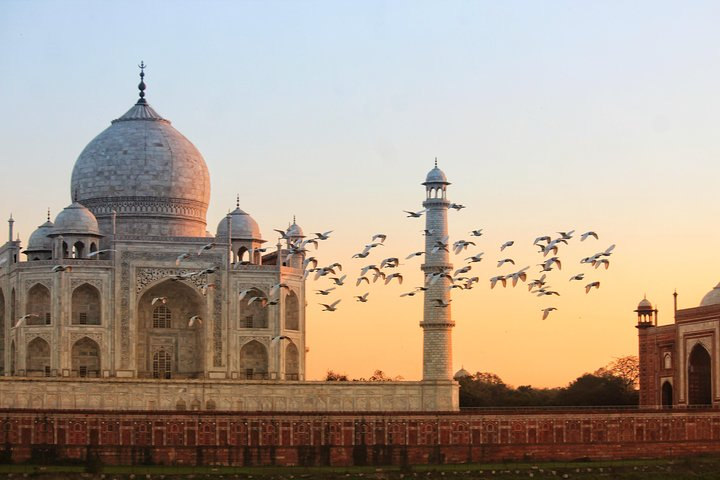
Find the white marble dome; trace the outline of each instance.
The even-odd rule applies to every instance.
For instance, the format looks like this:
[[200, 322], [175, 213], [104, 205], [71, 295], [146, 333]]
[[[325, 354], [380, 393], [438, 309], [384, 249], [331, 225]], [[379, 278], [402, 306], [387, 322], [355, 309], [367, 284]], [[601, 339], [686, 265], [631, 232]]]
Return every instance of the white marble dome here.
[[303, 238], [305, 237], [303, 229], [297, 224], [294, 218], [293, 217], [293, 222], [288, 228], [286, 232], [286, 236], [290, 238]]
[[[251, 216], [238, 207], [233, 211], [229, 213], [230, 217], [231, 239], [252, 240], [259, 240], [262, 238], [258, 224]], [[228, 234], [228, 225], [227, 218], [223, 218], [219, 223], [217, 229], [216, 237], [220, 239], [226, 239]]]
[[39, 226], [30, 236], [28, 240], [28, 245], [25, 251], [28, 252], [38, 252], [51, 251], [53, 243], [51, 238], [48, 236], [53, 232], [54, 224], [49, 219], [45, 223]]
[[83, 235], [100, 236], [100, 233], [97, 220], [91, 211], [81, 204], [77, 202], [73, 202], [72, 204], [61, 211], [56, 217], [51, 235]]
[[202, 156], [195, 146], [147, 104], [143, 97], [132, 108], [91, 141], [79, 155], [72, 172], [71, 195], [92, 211], [97, 217], [104, 233], [110, 233], [112, 213], [116, 212], [117, 234], [169, 236], [206, 236], [206, 214], [210, 196], [210, 182], [208, 169]]
[[443, 171], [439, 169], [437, 165], [427, 174], [426, 179], [423, 185], [432, 184], [430, 183], [438, 184], [442, 184], [449, 185], [447, 178]]
[[637, 309], [638, 310], [652, 310], [652, 308], [653, 308], [651, 303], [647, 298], [643, 298], [639, 303]]
[[720, 304], [720, 282], [715, 287], [704, 296], [700, 303], [700, 306], [705, 306], [716, 305]]

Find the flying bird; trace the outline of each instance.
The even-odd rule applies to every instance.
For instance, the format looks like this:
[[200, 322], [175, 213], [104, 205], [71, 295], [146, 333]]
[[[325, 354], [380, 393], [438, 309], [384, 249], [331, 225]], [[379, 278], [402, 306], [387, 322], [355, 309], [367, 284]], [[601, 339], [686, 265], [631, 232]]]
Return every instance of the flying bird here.
[[609, 268], [609, 263], [610, 263], [608, 259], [597, 259], [599, 260], [594, 260], [592, 261], [592, 265], [597, 269], [600, 265], [604, 265], [606, 270], [607, 269]]
[[538, 265], [543, 267], [541, 271], [543, 271], [543, 272], [552, 270], [552, 268], [553, 264], [557, 264], [559, 270], [561, 270], [561, 262], [559, 258], [557, 257], [551, 257], [551, 258], [547, 260], [543, 263]]
[[503, 264], [508, 263], [515, 264], [514, 260], [513, 260], [509, 258], [505, 258], [507, 259], [503, 259], [499, 260], [497, 266], [498, 268], [502, 266]]
[[533, 243], [534, 245], [538, 245], [540, 242], [544, 242], [548, 243], [552, 240], [550, 236], [540, 236], [536, 238]]
[[529, 291], [537, 287], [539, 288], [544, 286], [546, 282], [545, 283], [546, 275], [544, 274], [538, 279], [532, 280], [528, 285], [528, 289]]
[[364, 303], [368, 301], [369, 292], [366, 293], [360, 296], [354, 296], [354, 298], [356, 298], [358, 302]]
[[424, 209], [422, 210], [417, 212], [407, 211], [403, 211], [408, 214], [407, 217], [408, 218], [418, 218], [422, 216], [422, 214], [426, 212], [426, 210]]
[[448, 208], [451, 208], [456, 210], [457, 211], [462, 210], [460, 209], [467, 208], [463, 205], [454, 203], [451, 203]]
[[34, 317], [40, 317], [40, 315], [33, 313], [28, 314], [24, 315], [18, 319], [15, 325], [15, 327], [18, 327], [23, 323], [29, 318]]
[[479, 230], [473, 230], [470, 232], [469, 233], [473, 236], [479, 237], [482, 236], [482, 229], [477, 229]]
[[261, 296], [255, 296], [251, 298], [250, 298], [248, 302], [248, 306], [252, 304], [257, 301], [261, 306], [261, 307], [265, 307], [268, 301], [267, 297]]
[[104, 253], [109, 252], [116, 252], [116, 250], [112, 249], [103, 249], [92, 252], [91, 252], [87, 255], [87, 259], [88, 258]]
[[507, 241], [501, 245], [500, 250], [501, 251], [502, 251], [506, 248], [512, 246], [514, 243], [514, 241], [510, 240], [511, 241]]
[[248, 293], [252, 292], [255, 289], [249, 288], [251, 289], [246, 289], [239, 292], [239, 300], [242, 301]]
[[573, 234], [575, 231], [576, 230], [571, 230], [567, 232], [556, 232], [561, 235], [561, 239], [566, 240], [567, 240], [571, 239]]
[[305, 259], [303, 263], [303, 269], [307, 269], [310, 264], [314, 265], [310, 268], [316, 268], [318, 264], [318, 262], [316, 258], [312, 256], [310, 256]]
[[331, 291], [336, 289], [336, 287], [332, 287], [325, 289], [315, 290], [317, 294], [326, 296], [330, 294]]
[[316, 240], [326, 240], [330, 238], [329, 235], [334, 231], [325, 231], [327, 232], [319, 233], [314, 233], [314, 234], [316, 237], [315, 241]]
[[362, 268], [360, 273], [362, 277], [363, 276], [365, 275], [371, 270], [378, 273], [380, 272], [380, 270], [376, 265], [372, 264], [366, 266]]
[[182, 260], [184, 260], [190, 257], [190, 254], [188, 253], [185, 253], [181, 254], [176, 258], [175, 265], [178, 266]]
[[340, 286], [344, 285], [344, 282], [347, 277], [347, 275], [343, 275], [340, 277], [330, 277], [330, 281], [331, 280], [336, 284], [334, 285]]
[[272, 337], [271, 341], [272, 343], [277, 342], [284, 339], [289, 340], [291, 340], [290, 337], [289, 337], [285, 335], [280, 335], [278, 336]]
[[387, 237], [387, 235], [382, 233], [377, 233], [372, 236], [371, 241], [372, 242], [379, 239], [381, 243], [384, 243]]
[[358, 286], [364, 281], [369, 284], [370, 284], [370, 279], [365, 276], [364, 275], [362, 276], [357, 278], [356, 282], [356, 286]]
[[568, 280], [570, 281], [577, 280], [579, 281], [584, 279], [584, 273], [580, 273], [573, 276]]
[[423, 255], [426, 253], [423, 251], [417, 251], [419, 252], [414, 252], [408, 255], [405, 259], [408, 260], [414, 257]]
[[512, 279], [512, 285], [514, 288], [519, 280], [525, 282], [527, 277], [526, 271], [529, 269], [529, 266], [510, 274], [505, 277], [508, 279]]
[[476, 245], [473, 241], [457, 240], [453, 245], [454, 253], [457, 254], [466, 249], [470, 245], [476, 246]]
[[433, 299], [433, 301], [437, 304], [434, 306], [438, 307], [447, 308], [450, 304], [452, 300], [450, 299], [446, 301], [442, 299]]
[[491, 278], [490, 279], [491, 285], [491, 289], [493, 289], [498, 282], [502, 282], [503, 287], [507, 286], [506, 285], [507, 278], [505, 276], [501, 275], [499, 276], [495, 276]]
[[290, 286], [285, 283], [279, 283], [274, 285], [270, 288], [269, 295], [272, 296], [282, 289], [287, 289], [285, 290], [290, 291]]
[[581, 236], [581, 241], [582, 241], [586, 240], [589, 236], [593, 236], [597, 241], [598, 237], [598, 236], [596, 232], [592, 231], [590, 231], [583, 233]]
[[482, 261], [482, 255], [484, 255], [484, 252], [481, 252], [473, 256], [466, 258], [465, 260], [470, 262], [471, 263], [478, 262]]
[[196, 315], [194, 316], [192, 316], [189, 320], [188, 327], [192, 327], [197, 323], [201, 324], [202, 322], [202, 318]]
[[72, 266], [58, 265], [57, 265], [52, 268], [52, 272], [61, 272], [65, 271], [70, 272], [72, 271]]
[[168, 297], [164, 297], [164, 296], [162, 297], [156, 297], [152, 299], [151, 304], [151, 305], [155, 305], [156, 303], [161, 302], [162, 304], [166, 304], [168, 300]]
[[548, 316], [551, 311], [554, 311], [558, 309], [554, 307], [547, 307], [549, 308], [542, 309], [543, 315], [542, 320], [545, 320]]
[[341, 302], [341, 300], [337, 300], [331, 304], [320, 304], [320, 305], [324, 306], [323, 311], [334, 311], [337, 309], [337, 305]]
[[386, 267], [389, 268], [394, 268], [398, 266], [399, 264], [399, 259], [396, 257], [388, 257], [390, 258], [383, 259], [380, 264], [381, 269]]
[[198, 256], [202, 254], [204, 252], [211, 249], [216, 245], [215, 242], [211, 242], [211, 243], [205, 245], [200, 248], [197, 253]]
[[595, 281], [590, 283], [585, 286], [585, 292], [586, 294], [594, 287], [598, 289], [599, 289], [600, 283], [599, 281]]
[[391, 274], [386, 276], [385, 279], [385, 285], [389, 284], [395, 277], [398, 280], [399, 284], [402, 284], [403, 278], [402, 274], [398, 273], [393, 273]]
[[458, 269], [454, 272], [454, 276], [458, 276], [457, 275], [469, 272], [472, 268], [469, 264]]

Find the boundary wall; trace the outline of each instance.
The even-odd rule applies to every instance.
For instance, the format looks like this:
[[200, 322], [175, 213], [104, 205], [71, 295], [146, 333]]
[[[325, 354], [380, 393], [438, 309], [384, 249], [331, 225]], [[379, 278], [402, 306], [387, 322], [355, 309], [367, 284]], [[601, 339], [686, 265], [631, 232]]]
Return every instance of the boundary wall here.
[[368, 413], [159, 411], [39, 410], [0, 409], [0, 462], [20, 462], [57, 463], [68, 461], [109, 464], [219, 465], [255, 466], [272, 465], [322, 466], [440, 464], [447, 463], [643, 458], [720, 454], [720, 411], [604, 410], [535, 411], [526, 413], [480, 412], [417, 413], [399, 412]]

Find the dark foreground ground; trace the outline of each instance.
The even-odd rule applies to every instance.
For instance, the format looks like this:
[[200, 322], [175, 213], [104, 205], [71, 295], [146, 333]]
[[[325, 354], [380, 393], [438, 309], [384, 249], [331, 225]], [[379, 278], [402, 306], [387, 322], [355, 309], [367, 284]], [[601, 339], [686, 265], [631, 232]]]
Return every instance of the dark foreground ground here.
[[160, 480], [218, 479], [289, 480], [302, 479], [345, 480], [454, 479], [603, 479], [624, 480], [635, 479], [650, 480], [720, 479], [720, 457], [696, 457], [679, 459], [602, 462], [479, 464], [414, 466], [404, 468], [388, 467], [384, 468], [358, 467], [341, 468], [335, 467], [311, 468], [289, 467], [242, 468], [226, 467], [164, 467], [160, 466], [136, 467], [4, 465], [0, 465], [0, 478], [56, 480], [94, 479], [111, 480]]

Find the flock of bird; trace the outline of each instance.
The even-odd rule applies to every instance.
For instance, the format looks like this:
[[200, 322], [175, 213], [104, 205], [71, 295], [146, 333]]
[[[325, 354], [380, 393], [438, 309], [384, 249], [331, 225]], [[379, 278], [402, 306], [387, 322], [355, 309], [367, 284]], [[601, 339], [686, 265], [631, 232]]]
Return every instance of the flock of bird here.
[[[411, 297], [427, 290], [441, 280], [447, 280], [447, 289], [470, 290], [480, 283], [480, 276], [470, 276], [470, 271], [484, 260], [485, 251], [473, 253], [468, 252], [469, 247], [476, 247], [483, 232], [482, 228], [469, 231], [471, 240], [460, 239], [450, 245], [448, 236], [436, 239], [430, 251], [414, 251], [403, 257], [405, 261], [442, 251], [459, 255], [466, 251], [469, 256], [464, 258], [465, 265], [453, 271], [449, 268], [425, 276], [424, 284], [401, 294], [400, 297]], [[529, 292], [539, 297], [560, 296], [560, 292], [548, 285], [547, 272], [562, 269], [563, 261], [557, 256], [560, 249], [567, 245], [576, 236], [574, 230], [557, 232], [555, 236], [547, 235], [538, 236], [532, 243], [541, 257], [537, 265], [539, 278], [528, 280], [530, 266], [489, 277], [490, 290], [499, 285], [516, 287], [519, 282], [527, 284]], [[305, 239], [290, 238], [284, 230], [274, 229], [288, 242], [287, 263], [295, 256], [303, 259], [302, 266], [305, 280], [311, 276], [314, 281], [325, 280], [331, 282], [329, 286], [314, 289], [314, 293], [321, 296], [330, 296], [347, 283], [348, 279], [340, 262], [334, 262], [323, 267], [312, 253], [311, 245], [316, 251], [321, 243], [331, 238], [332, 230], [313, 233], [314, 237]], [[375, 263], [367, 264], [361, 267], [354, 282], [356, 287], [373, 285], [380, 281], [384, 285], [403, 282], [403, 274], [395, 270], [401, 265], [400, 257], [388, 256]], [[282, 289], [291, 290], [288, 285], [282, 282], [272, 286], [266, 296], [253, 287], [239, 292], [239, 301], [248, 296], [247, 306], [257, 303], [262, 308], [279, 304], [279, 293]], [[597, 270], [600, 266], [609, 269], [610, 262], [609, 258], [615, 248], [614, 244], [579, 261]], [[378, 250], [384, 250], [387, 234], [376, 233], [352, 259], [365, 259]], [[171, 275], [170, 279], [174, 281], [189, 281], [216, 272], [220, 267], [212, 266], [199, 270], [183, 272]], [[499, 258], [495, 267], [499, 269], [516, 263], [512, 257], [506, 256], [517, 243], [513, 240], [507, 240], [498, 247], [504, 258]], [[199, 256], [215, 247], [215, 241], [201, 247], [195, 252], [186, 252], [176, 258], [175, 265], [180, 266], [183, 261]], [[324, 311], [335, 312], [342, 299], [326, 303], [318, 302]], [[595, 231], [588, 231], [579, 235], [581, 243], [592, 237], [597, 241], [599, 237]], [[600, 287], [601, 281], [595, 279], [584, 285], [585, 293]], [[406, 218], [421, 218], [428, 210], [413, 211], [405, 210]], [[570, 275], [569, 282], [585, 282], [585, 271]], [[187, 319], [189, 328], [202, 323], [202, 318], [196, 314]], [[364, 303], [369, 301], [370, 291], [353, 296], [357, 302]], [[432, 300], [436, 307], [447, 308], [451, 301], [438, 298]], [[550, 306], [541, 309], [543, 321], [558, 308]], [[71, 265], [57, 265], [52, 268], [53, 272], [73, 271]], [[28, 313], [16, 321], [16, 328], [31, 317], [40, 317], [35, 313]], [[208, 282], [199, 285], [203, 294], [216, 285]], [[167, 297], [154, 297], [150, 304], [167, 303]], [[452, 203], [448, 207], [457, 211], [464, 209], [464, 205]], [[423, 230], [424, 236], [435, 236], [438, 232], [432, 230]], [[90, 255], [114, 251], [110, 249], [93, 251]], [[235, 267], [249, 262], [236, 262]], [[282, 335], [272, 340], [283, 340]], [[265, 252], [264, 248], [255, 251]]]

